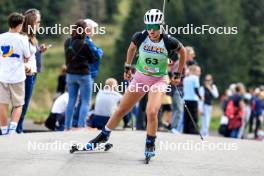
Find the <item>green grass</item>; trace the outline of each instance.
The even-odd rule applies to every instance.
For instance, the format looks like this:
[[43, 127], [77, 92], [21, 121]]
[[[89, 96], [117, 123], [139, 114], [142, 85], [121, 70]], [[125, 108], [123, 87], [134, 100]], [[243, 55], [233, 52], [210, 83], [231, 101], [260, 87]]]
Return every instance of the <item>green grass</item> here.
[[214, 130], [212, 131], [218, 130], [218, 129], [220, 125], [220, 116], [214, 116], [211, 118], [210, 129], [210, 130]]
[[[217, 131], [220, 125], [220, 122], [222, 113], [221, 111], [219, 102], [215, 101], [217, 102], [214, 102], [213, 107], [211, 119], [210, 124], [210, 131]], [[200, 115], [198, 119], [198, 125], [201, 129], [202, 120], [202, 116]]]

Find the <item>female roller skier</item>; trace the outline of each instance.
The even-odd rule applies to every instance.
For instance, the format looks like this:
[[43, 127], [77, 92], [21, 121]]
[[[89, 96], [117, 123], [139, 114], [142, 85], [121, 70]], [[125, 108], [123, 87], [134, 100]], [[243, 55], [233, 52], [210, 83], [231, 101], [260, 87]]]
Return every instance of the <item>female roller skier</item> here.
[[[175, 38], [165, 34], [162, 34], [160, 26], [163, 22], [164, 18], [164, 14], [158, 9], [151, 9], [144, 14], [144, 22], [146, 25], [146, 30], [134, 34], [127, 52], [127, 57], [125, 65], [124, 80], [132, 80], [127, 90], [122, 99], [117, 109], [111, 117], [106, 125], [98, 136], [90, 141], [86, 146], [87, 148], [96, 146], [101, 143], [105, 143], [109, 138], [111, 131], [118, 125], [120, 121], [143, 96], [148, 92], [148, 101], [146, 110], [147, 118], [147, 130], [145, 150], [145, 156], [148, 158], [155, 156], [155, 142], [158, 123], [157, 115], [160, 108], [163, 96], [167, 88], [169, 81], [167, 70], [168, 60], [174, 53], [179, 54], [180, 58], [178, 71], [173, 74], [172, 84], [177, 85], [180, 81], [181, 74], [183, 70], [185, 63], [186, 52], [182, 44]], [[136, 72], [132, 79], [131, 72], [131, 63], [138, 49], [139, 55], [136, 66]]]

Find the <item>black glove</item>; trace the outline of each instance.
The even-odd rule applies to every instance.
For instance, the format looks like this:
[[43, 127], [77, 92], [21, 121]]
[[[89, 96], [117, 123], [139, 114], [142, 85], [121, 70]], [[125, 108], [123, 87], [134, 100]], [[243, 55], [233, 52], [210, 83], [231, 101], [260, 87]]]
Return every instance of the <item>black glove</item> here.
[[179, 72], [174, 72], [173, 75], [173, 79], [180, 79], [181, 77], [181, 73]]
[[127, 74], [129, 74], [129, 70], [130, 72], [132, 68], [132, 66], [125, 65], [124, 68], [124, 72]]

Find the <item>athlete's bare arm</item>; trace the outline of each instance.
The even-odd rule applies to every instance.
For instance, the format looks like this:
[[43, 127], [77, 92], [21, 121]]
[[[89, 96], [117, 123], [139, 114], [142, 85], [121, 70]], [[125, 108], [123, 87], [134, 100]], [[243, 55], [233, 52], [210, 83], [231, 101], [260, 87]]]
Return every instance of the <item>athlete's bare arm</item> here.
[[127, 51], [127, 55], [126, 62], [127, 64], [131, 64], [136, 53], [137, 50], [137, 46], [133, 43], [135, 42], [131, 42], [129, 47]]
[[[129, 48], [128, 47], [127, 53], [126, 64], [131, 65], [134, 57], [136, 53], [137, 49], [137, 46], [132, 42], [131, 41]], [[132, 76], [131, 78], [131, 70], [128, 70], [130, 71], [124, 73], [124, 79], [127, 80], [131, 80]]]
[[[179, 56], [180, 56], [179, 60], [179, 64], [177, 72], [182, 74], [184, 68], [186, 63], [186, 51], [184, 47], [180, 47], [182, 48], [178, 51]], [[173, 77], [172, 82], [173, 85], [178, 85], [180, 83], [181, 79], [180, 77], [175, 79]]]

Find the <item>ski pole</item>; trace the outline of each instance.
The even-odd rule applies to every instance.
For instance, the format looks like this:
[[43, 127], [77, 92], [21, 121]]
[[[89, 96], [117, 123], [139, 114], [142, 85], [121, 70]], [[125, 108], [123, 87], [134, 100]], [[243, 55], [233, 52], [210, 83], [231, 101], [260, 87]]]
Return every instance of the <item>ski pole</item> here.
[[176, 86], [176, 88], [180, 96], [184, 103], [184, 107], [186, 110], [195, 128], [195, 129], [199, 135], [202, 141], [204, 139], [199, 130], [197, 124], [196, 124], [192, 115], [187, 105], [186, 104], [184, 98], [183, 100], [183, 95], [181, 93], [178, 88], [178, 86]]
[[169, 3], [170, 0], [164, 0], [163, 3], [163, 16], [164, 14], [163, 26], [165, 23], [165, 13], [166, 5], [166, 1]]
[[132, 131], [134, 131], [134, 122], [132, 114], [131, 115], [131, 121]]

